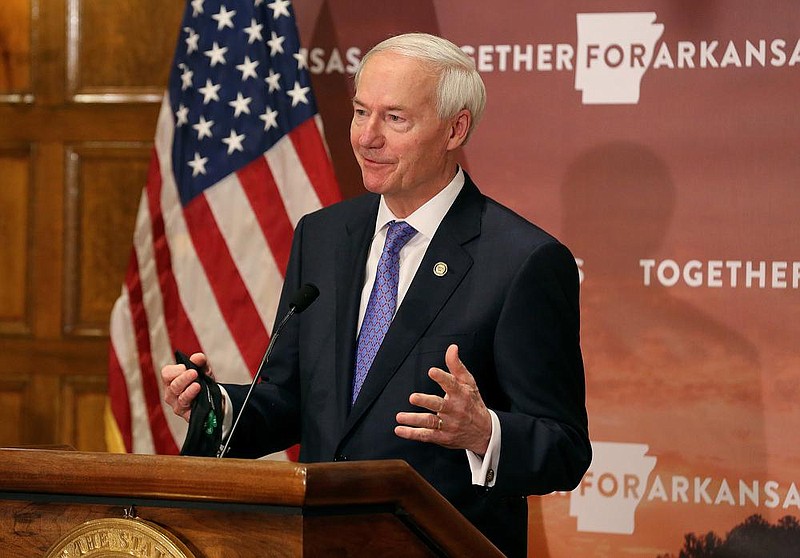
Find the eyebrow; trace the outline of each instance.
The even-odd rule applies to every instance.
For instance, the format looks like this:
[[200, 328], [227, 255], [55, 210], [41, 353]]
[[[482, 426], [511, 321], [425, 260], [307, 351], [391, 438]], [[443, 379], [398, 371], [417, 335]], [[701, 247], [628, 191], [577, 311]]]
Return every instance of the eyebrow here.
[[[384, 110], [388, 112], [407, 112], [408, 109], [405, 107], [396, 105], [394, 106], [385, 107]], [[353, 103], [365, 108], [368, 107], [355, 96], [351, 99]]]

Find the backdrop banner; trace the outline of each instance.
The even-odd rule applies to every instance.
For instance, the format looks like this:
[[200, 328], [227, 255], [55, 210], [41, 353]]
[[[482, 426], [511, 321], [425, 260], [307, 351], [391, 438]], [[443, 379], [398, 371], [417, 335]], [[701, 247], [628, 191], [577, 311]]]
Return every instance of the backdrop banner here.
[[708, 556], [753, 545], [770, 556], [786, 555], [800, 547], [800, 443], [800, 320], [800, 5], [796, 2], [553, 1], [503, 0], [496, 2], [295, 0], [294, 6], [332, 157], [345, 197], [363, 191], [348, 142], [353, 72], [368, 47], [392, 34], [419, 30], [446, 36], [473, 57], [488, 87], [488, 109], [463, 155], [463, 164], [483, 191], [559, 237], [576, 255], [582, 278], [582, 344], [586, 364], [588, 409], [595, 456], [592, 466], [575, 492], [530, 498], [530, 555], [535, 556]]

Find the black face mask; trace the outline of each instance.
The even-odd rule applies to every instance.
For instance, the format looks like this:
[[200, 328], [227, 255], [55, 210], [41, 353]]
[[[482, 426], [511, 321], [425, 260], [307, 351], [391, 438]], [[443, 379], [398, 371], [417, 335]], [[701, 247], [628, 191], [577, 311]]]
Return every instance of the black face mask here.
[[175, 355], [177, 364], [183, 364], [189, 369], [197, 370], [199, 376], [195, 382], [200, 384], [201, 390], [199, 394], [192, 402], [188, 431], [182, 447], [180, 454], [186, 456], [192, 456], [213, 457], [217, 456], [221, 445], [222, 423], [221, 409], [222, 399], [220, 388], [214, 380], [208, 376], [184, 354], [176, 350]]

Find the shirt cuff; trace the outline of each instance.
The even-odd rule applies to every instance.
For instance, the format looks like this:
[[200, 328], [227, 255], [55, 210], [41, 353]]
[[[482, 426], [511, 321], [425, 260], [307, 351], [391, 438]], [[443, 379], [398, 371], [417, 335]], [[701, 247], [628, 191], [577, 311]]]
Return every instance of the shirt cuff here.
[[218, 383], [223, 401], [222, 405], [224, 410], [222, 425], [222, 435], [221, 439], [224, 441], [230, 433], [233, 421], [232, 404], [231, 400], [224, 387]]
[[469, 450], [464, 450], [466, 451], [472, 476], [472, 484], [489, 488], [494, 486], [496, 480], [501, 446], [501, 429], [499, 419], [494, 411], [489, 410], [492, 423], [492, 432], [486, 454], [482, 457]]

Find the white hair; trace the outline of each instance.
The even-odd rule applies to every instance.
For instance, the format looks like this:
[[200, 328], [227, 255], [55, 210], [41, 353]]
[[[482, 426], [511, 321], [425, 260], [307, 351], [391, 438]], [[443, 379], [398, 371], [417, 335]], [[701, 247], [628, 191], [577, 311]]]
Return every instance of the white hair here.
[[369, 58], [376, 53], [388, 51], [423, 61], [431, 66], [439, 76], [436, 98], [438, 116], [442, 119], [451, 118], [464, 108], [471, 113], [470, 127], [467, 134], [467, 140], [482, 116], [486, 102], [486, 91], [483, 81], [476, 69], [474, 61], [453, 43], [440, 37], [423, 33], [409, 33], [392, 37], [381, 42], [364, 55], [354, 77], [357, 92], [361, 72]]

